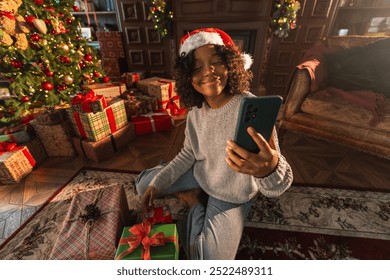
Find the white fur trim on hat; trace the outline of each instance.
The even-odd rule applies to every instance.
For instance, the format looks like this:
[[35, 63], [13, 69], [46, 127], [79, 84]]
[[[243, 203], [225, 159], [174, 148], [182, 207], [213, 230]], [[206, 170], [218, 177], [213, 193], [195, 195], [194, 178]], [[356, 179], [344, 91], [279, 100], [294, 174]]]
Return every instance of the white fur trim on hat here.
[[185, 56], [193, 50], [204, 45], [210, 44], [223, 46], [224, 45], [223, 41], [221, 37], [218, 33], [206, 32], [199, 32], [187, 38], [180, 47], [180, 54], [181, 56]]
[[[230, 36], [225, 32], [219, 29], [213, 28], [201, 28], [203, 29], [198, 29], [191, 32], [184, 36], [181, 40], [181, 44], [179, 49], [179, 53], [181, 57], [187, 56], [190, 52], [202, 46], [210, 44], [215, 45], [226, 46], [230, 46], [238, 50]], [[241, 57], [244, 62], [244, 67], [247, 71], [251, 66], [253, 61], [251, 55], [246, 53], [241, 53]]]
[[244, 61], [244, 67], [247, 71], [250, 68], [253, 62], [253, 60], [250, 54], [246, 53], [242, 53], [241, 56]]

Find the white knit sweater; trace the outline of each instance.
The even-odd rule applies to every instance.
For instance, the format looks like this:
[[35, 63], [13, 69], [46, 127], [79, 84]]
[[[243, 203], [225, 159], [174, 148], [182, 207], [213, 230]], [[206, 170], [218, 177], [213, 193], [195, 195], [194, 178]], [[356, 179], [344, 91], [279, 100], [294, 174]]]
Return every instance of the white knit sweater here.
[[[184, 146], [178, 155], [164, 168], [158, 173], [150, 184], [159, 190], [165, 190], [183, 174], [193, 166], [194, 176], [202, 189], [209, 195], [215, 198], [232, 203], [245, 203], [255, 196], [259, 191], [264, 195], [270, 197], [275, 197], [281, 195], [284, 191], [290, 187], [293, 177], [291, 168], [284, 157], [280, 154], [278, 166], [274, 172], [264, 178], [255, 178], [254, 176], [238, 173], [229, 167], [225, 160], [227, 155], [225, 150], [226, 146], [226, 141], [233, 138], [241, 99], [245, 96], [253, 96], [250, 92], [243, 95], [236, 95], [227, 103], [223, 106], [217, 109], [212, 109], [204, 103], [201, 109], [196, 107], [189, 111], [186, 125]], [[278, 151], [280, 152], [276, 132], [275, 135], [275, 141]]]

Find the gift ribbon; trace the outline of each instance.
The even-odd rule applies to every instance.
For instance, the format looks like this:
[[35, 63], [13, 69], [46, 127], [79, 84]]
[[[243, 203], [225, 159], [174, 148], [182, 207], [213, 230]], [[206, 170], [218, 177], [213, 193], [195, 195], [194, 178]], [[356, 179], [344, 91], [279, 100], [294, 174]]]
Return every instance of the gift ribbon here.
[[11, 12], [0, 11], [0, 17], [3, 17], [4, 16], [10, 19], [11, 20], [15, 21], [16, 20], [14, 16]]
[[131, 253], [142, 244], [143, 248], [141, 254], [141, 259], [147, 260], [151, 260], [150, 251], [150, 246], [164, 246], [166, 242], [173, 242], [177, 245], [177, 240], [175, 236], [171, 236], [165, 237], [163, 232], [158, 232], [150, 236], [149, 235], [151, 228], [151, 223], [147, 221], [140, 223], [131, 227], [129, 230], [132, 234], [132, 235], [126, 238], [121, 238], [118, 245], [128, 244], [130, 247], [126, 250], [120, 253], [116, 258], [116, 260], [119, 260]]
[[170, 111], [172, 115], [180, 115], [184, 114], [186, 110], [184, 109], [180, 109], [178, 105], [174, 102], [181, 99], [180, 98], [178, 95], [172, 96], [173, 94], [173, 83], [169, 81], [162, 80], [158, 80], [158, 82], [163, 83], [165, 83], [169, 85], [169, 92], [168, 90], [169, 95], [169, 99], [165, 101], [160, 101], [160, 104], [163, 108], [166, 103], [165, 109]]
[[35, 166], [36, 162], [29, 151], [28, 148], [19, 146], [18, 147], [16, 143], [0, 142], [0, 156], [7, 152], [16, 151], [21, 150], [24, 155], [28, 160], [31, 165], [31, 166]]
[[[157, 111], [146, 113], [148, 114], [141, 115], [141, 117], [145, 117], [149, 118], [152, 127], [152, 131], [155, 132], [156, 132], [156, 130], [155, 121], [153, 117], [156, 116], [165, 116], [169, 115], [165, 110], [161, 109], [159, 110], [155, 110]], [[171, 118], [171, 122], [173, 125], [173, 121]]]
[[93, 112], [93, 110], [92, 103], [97, 101], [101, 101], [101, 102], [103, 109], [107, 107], [107, 105], [106, 101], [104, 97], [100, 95], [96, 95], [94, 91], [90, 90], [86, 95], [82, 96], [79, 95], [72, 98], [72, 106], [76, 106], [80, 105], [83, 112]]
[[136, 74], [132, 74], [132, 81], [133, 83], [139, 81], [140, 75], [135, 73]]

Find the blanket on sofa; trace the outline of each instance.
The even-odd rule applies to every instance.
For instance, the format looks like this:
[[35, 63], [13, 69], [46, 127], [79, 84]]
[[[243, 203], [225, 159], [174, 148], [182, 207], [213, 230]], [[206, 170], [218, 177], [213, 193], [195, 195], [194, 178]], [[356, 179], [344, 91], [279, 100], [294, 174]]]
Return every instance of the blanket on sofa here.
[[372, 116], [370, 123], [371, 126], [375, 126], [383, 119], [385, 112], [385, 101], [386, 97], [390, 97], [390, 56], [388, 56], [390, 49], [390, 38], [379, 40], [370, 44], [340, 50], [329, 48], [320, 43], [312, 47], [305, 55], [302, 63], [297, 66], [298, 69], [307, 69], [311, 78], [311, 93], [319, 90], [326, 95], [335, 95], [352, 104], [371, 112]]
[[345, 49], [339, 51], [324, 53], [328, 75], [327, 85], [345, 90], [370, 90], [384, 95], [390, 99], [390, 58], [389, 54], [390, 50], [390, 38], [380, 40], [364, 45]]

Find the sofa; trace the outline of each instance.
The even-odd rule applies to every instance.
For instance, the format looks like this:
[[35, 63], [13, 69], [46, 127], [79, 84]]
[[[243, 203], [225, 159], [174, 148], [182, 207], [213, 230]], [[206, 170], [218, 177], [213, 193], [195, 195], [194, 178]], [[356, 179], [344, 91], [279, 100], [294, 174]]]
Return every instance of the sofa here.
[[[309, 50], [305, 54], [302, 61], [293, 71], [281, 115], [280, 122], [281, 131], [289, 130], [343, 145], [390, 160], [390, 91], [387, 87], [390, 82], [390, 69], [389, 56], [377, 57], [381, 53], [372, 47], [386, 42], [386, 48], [390, 38], [363, 36], [327, 37], [317, 43]], [[372, 82], [367, 77], [381, 80]], [[348, 57], [354, 57], [355, 61], [348, 61]], [[349, 63], [349, 69], [344, 67]], [[386, 49], [387, 53], [390, 53], [390, 49]]]

